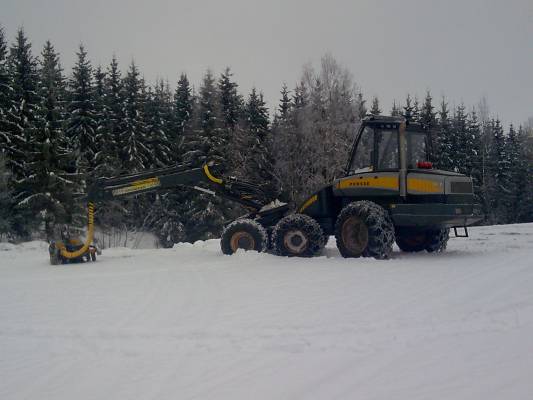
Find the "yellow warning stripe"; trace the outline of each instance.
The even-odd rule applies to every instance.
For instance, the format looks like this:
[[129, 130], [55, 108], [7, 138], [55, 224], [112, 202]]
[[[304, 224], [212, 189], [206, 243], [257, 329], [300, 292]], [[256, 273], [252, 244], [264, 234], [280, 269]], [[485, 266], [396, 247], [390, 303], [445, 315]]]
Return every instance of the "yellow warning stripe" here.
[[337, 187], [339, 189], [366, 187], [385, 189], [399, 190], [399, 180], [397, 176], [383, 176], [381, 177], [355, 177], [344, 179], [338, 182]]
[[[395, 176], [380, 176], [376, 177], [353, 177], [344, 179], [338, 182], [337, 187], [338, 189], [359, 188], [372, 188], [398, 190], [399, 188], [399, 178]], [[443, 182], [428, 179], [412, 178], [407, 178], [407, 190], [422, 193], [443, 193]]]
[[311, 205], [316, 202], [318, 198], [316, 194], [312, 196], [300, 207], [299, 212], [302, 212]]
[[443, 193], [443, 183], [439, 181], [430, 180], [426, 179], [412, 178], [407, 178], [407, 191], [414, 191], [424, 193]]
[[112, 190], [112, 193], [114, 196], [127, 194], [132, 193], [143, 190], [160, 186], [160, 180], [156, 177], [140, 180], [132, 182], [129, 186]]

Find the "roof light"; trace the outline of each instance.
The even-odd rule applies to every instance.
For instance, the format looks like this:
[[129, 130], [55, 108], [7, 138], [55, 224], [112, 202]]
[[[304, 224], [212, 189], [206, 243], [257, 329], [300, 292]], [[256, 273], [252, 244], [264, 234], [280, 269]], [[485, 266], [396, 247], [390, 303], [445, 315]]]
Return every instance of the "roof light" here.
[[418, 161], [417, 164], [417, 168], [422, 169], [431, 169], [433, 168], [432, 163], [433, 162], [427, 161]]

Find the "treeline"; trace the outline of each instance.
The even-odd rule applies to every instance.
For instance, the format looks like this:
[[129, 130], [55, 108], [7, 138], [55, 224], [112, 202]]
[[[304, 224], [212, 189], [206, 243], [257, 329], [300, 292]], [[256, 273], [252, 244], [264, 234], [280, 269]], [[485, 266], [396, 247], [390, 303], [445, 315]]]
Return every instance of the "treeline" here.
[[[207, 70], [198, 89], [194, 90], [186, 75], [181, 75], [174, 90], [167, 81], [159, 80], [153, 85], [147, 84], [133, 61], [123, 76], [116, 57], [105, 67], [92, 65], [83, 46], [78, 49], [76, 63], [68, 76], [62, 69], [59, 55], [48, 41], [38, 57], [33, 55], [31, 44], [21, 28], [10, 46], [0, 28], [0, 234], [16, 241], [36, 235], [46, 238], [56, 237], [58, 228], [64, 225], [83, 227], [85, 211], [75, 197], [98, 178], [182, 163], [197, 167], [208, 161], [215, 161], [227, 173], [260, 183], [271, 197], [297, 203], [311, 191], [340, 175], [358, 123], [367, 113], [367, 105], [351, 74], [330, 56], [324, 56], [318, 73], [308, 66], [294, 89], [282, 86], [280, 103], [271, 117], [260, 91], [253, 89], [246, 97], [241, 94], [229, 68], [217, 76]], [[500, 122], [459, 105], [450, 111], [444, 99], [436, 111], [429, 93], [422, 105], [408, 96], [403, 106], [394, 104], [392, 112], [426, 124], [435, 131], [437, 166], [473, 175], [476, 183], [476, 193], [490, 223], [533, 221], [531, 132], [521, 127], [511, 127], [506, 134]], [[142, 195], [132, 199], [98, 205], [97, 222], [102, 231], [137, 229], [154, 232], [163, 245], [216, 237], [224, 223], [243, 212], [237, 206], [222, 199], [185, 190], [177, 190], [166, 193]], [[373, 99], [369, 113], [381, 113], [378, 99]]]

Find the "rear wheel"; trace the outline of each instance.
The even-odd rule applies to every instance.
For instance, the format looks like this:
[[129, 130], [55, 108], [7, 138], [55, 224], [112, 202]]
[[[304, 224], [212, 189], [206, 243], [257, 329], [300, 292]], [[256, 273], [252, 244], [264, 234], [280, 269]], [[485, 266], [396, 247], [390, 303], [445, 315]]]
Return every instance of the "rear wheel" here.
[[425, 249], [427, 237], [426, 236], [426, 232], [422, 230], [409, 228], [398, 228], [396, 231], [396, 243], [400, 249], [405, 252], [419, 252]]
[[356, 201], [345, 206], [341, 211], [337, 219], [335, 226], [335, 235], [338, 249], [343, 257], [373, 257], [379, 259], [384, 259], [389, 257], [392, 252], [392, 246], [394, 242], [394, 230], [392, 222], [387, 212], [381, 207], [375, 203], [368, 201]]
[[449, 238], [449, 228], [445, 228], [441, 229], [430, 230], [428, 233], [428, 238], [426, 246], [426, 250], [429, 252], [442, 252], [446, 249]]
[[281, 219], [273, 229], [272, 240], [273, 247], [277, 255], [288, 256], [311, 257], [320, 253], [323, 249], [326, 243], [325, 236], [318, 222], [311, 217], [303, 214], [290, 214]]
[[429, 252], [443, 252], [446, 248], [449, 237], [449, 229], [445, 228], [437, 229], [406, 228], [405, 227], [396, 229], [396, 243], [401, 250], [405, 252], [419, 252], [425, 250]]
[[260, 252], [266, 251], [268, 244], [268, 235], [265, 229], [257, 222], [253, 220], [243, 218], [230, 223], [224, 230], [221, 237], [221, 248], [223, 253], [229, 255], [235, 253], [238, 249], [242, 249], [246, 251], [253, 250]]

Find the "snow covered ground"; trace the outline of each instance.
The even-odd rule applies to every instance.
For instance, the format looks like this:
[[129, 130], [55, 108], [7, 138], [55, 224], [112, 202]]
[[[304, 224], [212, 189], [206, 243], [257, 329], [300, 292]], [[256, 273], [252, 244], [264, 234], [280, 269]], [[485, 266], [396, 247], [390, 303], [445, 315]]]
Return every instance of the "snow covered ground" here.
[[533, 395], [533, 224], [472, 228], [470, 239], [451, 239], [446, 254], [405, 254], [395, 251], [393, 260], [342, 259], [331, 240], [324, 256], [312, 259], [290, 259], [252, 252], [223, 257], [217, 241], [178, 245], [173, 249], [133, 250], [122, 248], [107, 250], [95, 264], [49, 266], [45, 243], [34, 242], [16, 246], [0, 243], [0, 399], [410, 399], [531, 399]]

